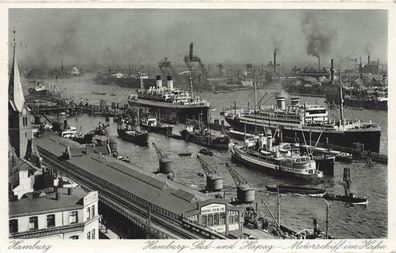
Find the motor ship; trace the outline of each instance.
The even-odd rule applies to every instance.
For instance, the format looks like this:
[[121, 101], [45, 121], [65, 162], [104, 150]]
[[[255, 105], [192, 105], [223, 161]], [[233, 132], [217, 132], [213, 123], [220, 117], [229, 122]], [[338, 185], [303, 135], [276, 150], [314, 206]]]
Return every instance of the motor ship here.
[[193, 125], [187, 125], [185, 130], [180, 131], [180, 134], [184, 140], [198, 144], [204, 146], [211, 148], [219, 149], [228, 150], [230, 139], [228, 136], [224, 135], [216, 136], [211, 134], [211, 132], [206, 129], [201, 128], [197, 132]]
[[[327, 108], [323, 105], [310, 105], [306, 103], [300, 103], [299, 97], [291, 97], [291, 105], [286, 107], [286, 97], [282, 95], [277, 95], [277, 105], [263, 106], [259, 106], [255, 103], [254, 108], [238, 109], [235, 106], [224, 113], [225, 120], [235, 131], [244, 131], [248, 133], [256, 133], [267, 129], [278, 130], [282, 135], [284, 140], [292, 142], [296, 140], [301, 143], [308, 144], [313, 142], [323, 146], [325, 140], [328, 140], [328, 144], [341, 147], [355, 148], [355, 143], [362, 143], [365, 150], [369, 150], [373, 152], [379, 152], [380, 146], [381, 128], [378, 123], [368, 122], [362, 122], [358, 120], [353, 121], [344, 119], [343, 104], [341, 99], [340, 120], [330, 120]], [[342, 89], [340, 84], [339, 91], [342, 98]], [[331, 81], [333, 81], [333, 67], [331, 67], [332, 76]]]
[[176, 88], [174, 88], [174, 84], [171, 76], [167, 76], [167, 85], [165, 88], [162, 84], [162, 80], [160, 76], [157, 76], [156, 87], [152, 86], [145, 90], [144, 79], [141, 79], [141, 85], [140, 89], [132, 93], [128, 97], [128, 104], [133, 107], [145, 108], [148, 113], [161, 115], [160, 121], [165, 122], [172, 122], [177, 121], [181, 123], [185, 123], [187, 119], [198, 119], [200, 114], [203, 114], [203, 119], [206, 123], [210, 104], [198, 96], [193, 95], [192, 79], [190, 77], [190, 91], [187, 91]]
[[319, 180], [323, 178], [323, 173], [316, 168], [315, 160], [306, 155], [301, 155], [300, 153], [286, 152], [281, 152], [278, 146], [272, 146], [273, 140], [271, 135], [264, 136], [262, 135], [259, 139], [253, 138], [245, 141], [244, 145], [239, 145], [233, 144], [231, 148], [231, 154], [233, 159], [250, 167], [254, 167], [263, 171], [279, 175], [310, 180]]

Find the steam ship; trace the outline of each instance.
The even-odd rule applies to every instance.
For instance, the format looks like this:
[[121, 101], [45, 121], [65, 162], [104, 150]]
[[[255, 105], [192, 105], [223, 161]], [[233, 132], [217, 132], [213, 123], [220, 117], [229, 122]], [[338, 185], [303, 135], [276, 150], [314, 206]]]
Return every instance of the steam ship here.
[[100, 84], [110, 84], [110, 85], [114, 84], [122, 87], [133, 88], [138, 88], [140, 87], [141, 79], [145, 80], [145, 84], [148, 85], [154, 85], [157, 79], [151, 78], [145, 73], [143, 69], [139, 69], [138, 73], [135, 75], [129, 73], [117, 72], [112, 72], [110, 68], [109, 69], [108, 73], [104, 72], [99, 72], [94, 79], [95, 83]]
[[288, 153], [280, 152], [279, 146], [272, 146], [272, 135], [261, 136], [259, 140], [252, 139], [245, 141], [245, 145], [232, 145], [231, 149], [230, 149], [232, 157], [236, 161], [261, 170], [272, 173], [295, 178], [315, 180], [319, 180], [323, 178], [323, 173], [316, 168], [316, 162], [308, 156], [289, 152]]
[[[278, 130], [286, 141], [296, 141], [307, 144], [312, 142], [320, 144], [324, 146], [330, 144], [337, 146], [344, 147], [355, 148], [356, 143], [360, 143], [364, 145], [364, 149], [379, 153], [380, 146], [381, 128], [378, 123], [345, 120], [343, 114], [343, 103], [341, 98], [340, 107], [340, 120], [337, 121], [329, 119], [326, 107], [321, 105], [315, 105], [301, 104], [299, 98], [292, 98], [290, 106], [286, 107], [285, 101], [286, 97], [278, 95], [277, 98], [277, 106], [270, 106], [251, 109], [237, 110], [236, 107], [225, 112], [224, 116], [226, 121], [234, 129], [238, 131], [245, 131], [251, 133], [267, 129]], [[334, 79], [333, 60], [331, 62], [331, 83]], [[339, 87], [340, 96], [342, 99], [342, 90], [341, 85]]]
[[185, 123], [187, 119], [198, 119], [202, 114], [202, 120], [206, 123], [210, 104], [198, 96], [193, 96], [192, 80], [190, 77], [190, 92], [175, 88], [171, 76], [167, 76], [167, 87], [162, 87], [162, 80], [160, 76], [157, 76], [156, 81], [156, 87], [151, 86], [149, 89], [145, 89], [144, 84], [144, 80], [140, 79], [141, 84], [140, 89], [132, 93], [128, 97], [129, 106], [142, 108], [147, 110], [148, 113], [161, 115], [160, 121], [165, 122], [175, 122]]

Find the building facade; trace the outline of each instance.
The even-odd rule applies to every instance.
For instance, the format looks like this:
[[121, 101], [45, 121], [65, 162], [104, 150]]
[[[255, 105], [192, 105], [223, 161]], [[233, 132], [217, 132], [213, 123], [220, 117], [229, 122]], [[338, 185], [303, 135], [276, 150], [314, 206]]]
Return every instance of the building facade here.
[[10, 238], [19, 238], [23, 239], [34, 238], [57, 239], [99, 239], [98, 192], [92, 192], [87, 193], [80, 188], [59, 188], [54, 191], [49, 189], [39, 192], [28, 194], [23, 198], [19, 200], [9, 202], [10, 207], [9, 222], [9, 234]]

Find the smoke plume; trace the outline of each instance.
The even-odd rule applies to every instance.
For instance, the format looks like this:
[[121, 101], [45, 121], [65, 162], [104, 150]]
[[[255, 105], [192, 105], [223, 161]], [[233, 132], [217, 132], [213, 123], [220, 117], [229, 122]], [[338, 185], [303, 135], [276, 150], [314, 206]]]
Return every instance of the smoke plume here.
[[308, 12], [302, 20], [302, 30], [306, 38], [308, 43], [306, 49], [308, 55], [314, 56], [319, 58], [321, 55], [325, 55], [329, 53], [331, 48], [331, 43], [332, 39], [335, 35], [334, 31], [331, 31], [327, 26], [322, 26], [316, 16]]

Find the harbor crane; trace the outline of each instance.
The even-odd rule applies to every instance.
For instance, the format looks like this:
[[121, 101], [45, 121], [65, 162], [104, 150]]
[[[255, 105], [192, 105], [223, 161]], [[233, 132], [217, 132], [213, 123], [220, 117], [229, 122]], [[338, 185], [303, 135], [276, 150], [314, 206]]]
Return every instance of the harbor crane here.
[[[208, 75], [206, 69], [204, 65], [199, 57], [193, 54], [193, 43], [190, 43], [190, 48], [189, 55], [184, 57], [184, 61], [190, 72], [193, 79], [202, 86], [206, 86], [208, 85], [207, 78]], [[195, 70], [197, 69], [196, 65], [198, 65], [200, 70], [200, 71]]]
[[249, 203], [254, 202], [255, 198], [255, 189], [251, 187], [251, 186], [245, 178], [238, 173], [232, 167], [231, 168], [227, 162], [226, 166], [234, 181], [237, 187], [237, 196], [238, 202], [243, 203]]
[[169, 159], [166, 153], [164, 153], [153, 141], [153, 146], [157, 154], [159, 161], [159, 168], [158, 172], [161, 173], [165, 174], [172, 173], [172, 170], [170, 166], [171, 161]]
[[199, 155], [197, 155], [197, 158], [201, 165], [203, 169], [207, 179], [206, 191], [207, 189], [209, 192], [213, 192], [222, 190], [223, 188], [223, 178], [218, 175], [216, 170], [211, 166]]

